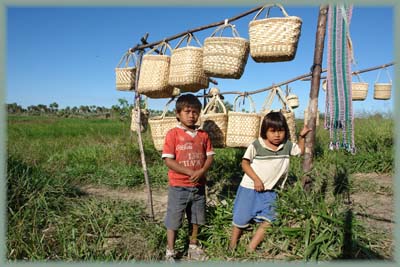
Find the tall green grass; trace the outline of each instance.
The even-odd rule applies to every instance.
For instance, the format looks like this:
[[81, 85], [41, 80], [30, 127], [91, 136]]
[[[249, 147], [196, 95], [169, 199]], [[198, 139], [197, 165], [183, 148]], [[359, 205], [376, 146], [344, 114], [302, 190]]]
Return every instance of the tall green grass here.
[[[7, 257], [11, 260], [61, 260], [65, 261], [92, 260], [111, 261], [115, 260], [156, 261], [163, 259], [166, 237], [163, 222], [149, 222], [143, 204], [87, 197], [78, 188], [85, 184], [95, 184], [121, 188], [141, 186], [144, 181], [136, 135], [129, 132], [129, 122], [95, 119], [24, 117], [13, 116], [8, 118], [7, 161]], [[208, 186], [209, 196], [214, 202], [208, 206], [208, 222], [201, 232], [200, 237], [210, 257], [215, 260], [235, 260], [239, 261], [275, 259], [315, 261], [354, 258], [365, 258], [378, 259], [388, 257], [380, 237], [372, 235], [359, 223], [346, 203], [347, 196], [352, 189], [351, 177], [353, 173], [365, 172], [392, 173], [394, 156], [393, 139], [393, 121], [389, 118], [373, 116], [355, 120], [357, 154], [353, 155], [343, 151], [328, 151], [328, 132], [319, 126], [316, 136], [314, 167], [310, 174], [313, 179], [313, 189], [309, 194], [303, 191], [298, 182], [303, 175], [301, 158], [292, 158], [287, 187], [280, 193], [278, 204], [279, 220], [268, 231], [259, 253], [247, 254], [245, 248], [252, 234], [251, 230], [245, 233], [236, 252], [228, 253], [226, 249], [230, 236], [233, 199], [242, 175], [240, 164], [244, 149], [228, 148], [216, 149], [217, 154], [208, 175]], [[160, 153], [154, 149], [149, 132], [144, 132], [143, 137], [147, 165], [152, 186], [165, 188], [167, 184], [167, 169], [161, 159]], [[177, 245], [181, 251], [185, 248], [187, 224], [179, 231]]]

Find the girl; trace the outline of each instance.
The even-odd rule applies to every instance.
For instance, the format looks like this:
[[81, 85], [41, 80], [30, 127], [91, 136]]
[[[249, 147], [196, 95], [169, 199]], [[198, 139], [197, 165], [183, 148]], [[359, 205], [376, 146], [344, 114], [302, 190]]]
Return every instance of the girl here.
[[296, 156], [304, 154], [304, 142], [305, 136], [312, 130], [305, 126], [300, 133], [298, 145], [289, 141], [289, 129], [285, 118], [281, 112], [269, 112], [263, 119], [259, 138], [249, 145], [242, 159], [242, 168], [245, 173], [238, 188], [233, 210], [233, 228], [229, 247], [233, 250], [235, 248], [244, 228], [248, 227], [251, 220], [260, 224], [248, 246], [248, 251], [253, 252], [263, 239], [265, 230], [275, 219], [275, 212], [274, 208], [277, 195], [276, 188], [282, 188], [286, 181], [288, 173], [290, 156]]

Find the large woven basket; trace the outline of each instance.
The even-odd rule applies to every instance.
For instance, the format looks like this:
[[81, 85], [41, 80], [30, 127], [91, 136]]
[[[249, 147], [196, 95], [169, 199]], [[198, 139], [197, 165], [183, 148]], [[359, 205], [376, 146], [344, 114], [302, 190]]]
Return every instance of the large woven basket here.
[[355, 101], [361, 101], [366, 99], [368, 91], [369, 84], [363, 81], [359, 74], [356, 74], [358, 81], [359, 82], [352, 82], [352, 100]]
[[243, 100], [247, 97], [239, 95], [235, 98], [234, 103], [234, 111], [228, 111], [228, 121], [226, 143], [227, 147], [246, 147], [259, 136], [260, 120], [260, 115], [256, 113], [254, 103], [250, 95], [247, 96], [250, 106], [250, 112], [236, 112], [237, 104], [238, 101], [242, 96]]
[[[267, 5], [260, 9], [254, 18], [249, 24], [250, 55], [257, 62], [268, 62], [289, 61], [295, 58], [297, 46], [301, 31], [302, 22], [301, 18], [294, 16], [289, 16], [281, 4], [275, 4], [273, 5]], [[285, 17], [268, 18], [270, 8], [275, 6], [279, 7]], [[265, 19], [256, 20], [261, 13], [265, 8], [269, 8]]]
[[[290, 136], [290, 140], [293, 142], [297, 142], [296, 130], [295, 115], [293, 110], [287, 103], [282, 91], [279, 87], [274, 87], [270, 92], [265, 101], [261, 110], [260, 127], [260, 132], [261, 130], [262, 124], [263, 118], [264, 120], [265, 115], [273, 111], [279, 111], [283, 114], [286, 119], [288, 125]], [[271, 106], [276, 95], [283, 107], [279, 110], [273, 110], [272, 111]]]
[[382, 69], [379, 70], [376, 82], [374, 84], [374, 99], [381, 100], [389, 100], [391, 97], [392, 80], [391, 79], [389, 73], [386, 68], [385, 68], [389, 81], [389, 83], [380, 83], [378, 82], [381, 70]]
[[211, 140], [213, 147], [218, 148], [222, 148], [226, 146], [226, 141], [228, 121], [228, 117], [226, 109], [218, 94], [215, 94], [211, 99], [202, 111], [200, 117], [200, 126], [203, 130], [207, 132]]
[[153, 140], [154, 146], [156, 150], [161, 151], [163, 150], [164, 143], [165, 141], [165, 137], [168, 131], [176, 126], [177, 126], [178, 122], [175, 116], [167, 117], [165, 116], [168, 109], [168, 105], [172, 102], [172, 98], [166, 105], [162, 114], [162, 115], [150, 118], [148, 121], [151, 131], [151, 135]]
[[[128, 52], [121, 58], [116, 68], [115, 69], [116, 85], [116, 89], [122, 91], [131, 91], [135, 90], [135, 86], [136, 70], [137, 68], [136, 63], [137, 63], [135, 54], [130, 52]], [[129, 66], [130, 63], [133, 63], [133, 66]], [[122, 66], [123, 62], [125, 62], [124, 66]]]
[[[249, 51], [249, 41], [243, 38], [240, 38], [233, 24], [224, 24], [219, 27], [213, 32], [211, 36], [205, 39], [203, 49], [203, 68], [206, 75], [214, 77], [239, 79], [243, 74], [248, 57]], [[229, 27], [232, 29], [233, 37], [222, 37], [222, 32], [225, 27]], [[221, 36], [214, 36], [219, 31], [221, 31]]]
[[[204, 88], [208, 88], [209, 80], [205, 73], [203, 69], [203, 49], [200, 43], [195, 36], [189, 33], [180, 40], [176, 47], [180, 45], [184, 39], [187, 39], [187, 46], [180, 48], [176, 48], [172, 51], [170, 64], [169, 77], [168, 81], [171, 86], [175, 86], [180, 88], [181, 92], [196, 92]], [[200, 46], [201, 47], [189, 46], [189, 44], [193, 37]]]
[[170, 62], [170, 56], [165, 54], [155, 55], [149, 54], [153, 52], [158, 48], [165, 52], [167, 47], [170, 48], [166, 42], [162, 42], [146, 53], [143, 57], [141, 65], [140, 70], [138, 85], [138, 93], [145, 95], [151, 98], [168, 98], [172, 96], [173, 90], [174, 87], [168, 83]]

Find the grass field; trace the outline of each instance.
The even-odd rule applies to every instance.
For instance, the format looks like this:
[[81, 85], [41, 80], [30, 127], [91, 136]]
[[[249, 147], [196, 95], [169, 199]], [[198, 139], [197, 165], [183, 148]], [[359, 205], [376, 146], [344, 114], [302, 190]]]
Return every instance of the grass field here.
[[[163, 261], [166, 241], [166, 233], [162, 222], [149, 220], [145, 206], [141, 203], [97, 198], [86, 194], [80, 188], [84, 185], [101, 185], [116, 189], [141, 187], [144, 181], [136, 133], [130, 133], [129, 122], [105, 119], [89, 119], [23, 116], [8, 116], [7, 161], [7, 256], [8, 260], [115, 261]], [[313, 190], [309, 193], [304, 192], [299, 182], [302, 176], [301, 159], [292, 159], [289, 177], [290, 183], [280, 194], [278, 205], [279, 220], [268, 232], [259, 252], [249, 255], [245, 250], [245, 245], [251, 237], [252, 231], [245, 232], [235, 253], [228, 253], [226, 249], [229, 241], [232, 215], [232, 204], [236, 188], [242, 174], [240, 163], [244, 150], [232, 148], [216, 149], [216, 157], [208, 176], [209, 182], [208, 187], [214, 204], [208, 206], [208, 222], [199, 237], [211, 259], [216, 261], [281, 260], [321, 261], [343, 259], [393, 259], [392, 248], [387, 245], [388, 235], [372, 233], [352, 212], [347, 200], [350, 193], [362, 190], [373, 190], [374, 186], [356, 184], [352, 179], [352, 174], [367, 173], [379, 173], [392, 175], [394, 171], [394, 142], [393, 137], [394, 123], [391, 118], [377, 114], [355, 119], [355, 136], [357, 152], [354, 156], [344, 151], [331, 151], [327, 150], [329, 133], [321, 127], [317, 129], [317, 141], [315, 148], [314, 167], [311, 174], [313, 178]], [[167, 170], [160, 157], [160, 153], [154, 149], [149, 130], [143, 134], [146, 160], [152, 187], [167, 188]], [[186, 225], [178, 232], [177, 249], [183, 251], [186, 246]], [[297, 121], [297, 128], [302, 127], [302, 121]], [[387, 188], [385, 193], [392, 194], [391, 188]]]

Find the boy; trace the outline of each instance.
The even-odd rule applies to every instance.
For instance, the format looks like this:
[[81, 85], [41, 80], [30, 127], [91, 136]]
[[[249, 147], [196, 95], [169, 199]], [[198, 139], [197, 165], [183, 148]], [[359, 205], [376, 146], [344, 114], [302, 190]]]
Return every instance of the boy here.
[[179, 123], [178, 126], [172, 129], [167, 133], [162, 153], [162, 157], [166, 165], [169, 169], [168, 173], [169, 183], [168, 204], [165, 225], [167, 229], [167, 238], [166, 261], [174, 262], [176, 254], [174, 248], [177, 230], [181, 227], [184, 213], [186, 214], [189, 224], [189, 242], [188, 259], [205, 260], [206, 257], [197, 240], [199, 225], [205, 224], [205, 187], [206, 179], [205, 175], [212, 163], [214, 152], [210, 139], [207, 133], [199, 129], [196, 125], [200, 115], [201, 107], [201, 102], [193, 94], [184, 94], [179, 97], [176, 102], [176, 116]]

